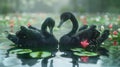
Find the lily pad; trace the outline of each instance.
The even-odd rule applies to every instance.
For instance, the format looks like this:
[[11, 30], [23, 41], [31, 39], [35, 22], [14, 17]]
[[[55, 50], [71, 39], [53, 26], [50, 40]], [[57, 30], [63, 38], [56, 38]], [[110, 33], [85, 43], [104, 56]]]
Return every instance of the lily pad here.
[[33, 58], [37, 58], [41, 57], [42, 52], [33, 52], [29, 54], [31, 55], [30, 56]]
[[17, 49], [15, 50], [11, 50], [10, 53], [13, 54], [20, 54], [31, 53], [33, 51], [29, 49]]
[[51, 53], [49, 52], [44, 52], [40, 51], [38, 52], [34, 52], [30, 53], [30, 56], [33, 58], [43, 58], [51, 56]]
[[74, 52], [74, 55], [81, 56], [97, 56], [98, 54], [93, 52], [89, 52], [85, 51], [86, 52], [80, 52], [82, 53], [76, 52]]
[[80, 48], [75, 48], [70, 50], [75, 51], [79, 51], [77, 52], [86, 51], [84, 49]]

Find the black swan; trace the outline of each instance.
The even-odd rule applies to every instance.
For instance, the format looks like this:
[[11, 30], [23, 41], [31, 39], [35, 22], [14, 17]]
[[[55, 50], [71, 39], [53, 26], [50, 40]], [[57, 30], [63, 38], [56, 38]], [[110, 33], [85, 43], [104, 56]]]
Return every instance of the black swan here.
[[[59, 45], [59, 49], [60, 51], [66, 53], [62, 56], [66, 55], [65, 56], [67, 55], [67, 57], [71, 57], [72, 59], [73, 67], [78, 66], [79, 66], [78, 63], [78, 59], [73, 53], [70, 49], [74, 48], [78, 45], [76, 45], [77, 43], [76, 39], [72, 36], [75, 35], [78, 28], [78, 23], [76, 19], [73, 14], [69, 12], [64, 12], [66, 13], [61, 14], [60, 19], [61, 20], [59, 26], [57, 27], [61, 27], [62, 24], [69, 19], [73, 22], [72, 23], [73, 26], [71, 31], [60, 38]], [[83, 29], [84, 29], [84, 28], [83, 27]]]
[[[77, 42], [78, 39], [80, 41], [87, 39], [89, 40], [95, 38], [93, 35], [96, 33], [100, 33], [96, 30], [96, 26], [94, 25], [93, 25], [89, 28], [87, 30], [88, 25], [83, 25], [85, 26], [80, 27], [79, 31], [77, 31], [78, 29], [78, 22], [74, 15], [73, 14], [69, 12], [66, 12], [62, 14], [60, 18], [61, 21], [58, 27], [62, 27], [60, 26], [66, 21], [70, 19], [72, 21], [73, 27], [71, 31], [67, 34], [63, 36], [60, 38], [60, 43], [59, 41], [60, 45], [60, 49], [61, 51], [64, 50], [64, 46], [68, 46], [66, 47], [65, 48], [66, 51], [68, 47], [68, 49], [69, 49], [73, 48], [78, 47], [78, 46], [77, 44], [76, 46]], [[69, 46], [66, 45], [70, 44], [69, 45]], [[77, 39], [76, 41], [76, 37]], [[79, 48], [80, 46], [79, 44]]]
[[[71, 47], [75, 48], [72, 46], [76, 46], [72, 44], [74, 44], [74, 38], [71, 37], [76, 33], [76, 32], [78, 28], [78, 23], [76, 19], [75, 18], [72, 13], [66, 12], [64, 13], [60, 16], [60, 21], [61, 19], [59, 26], [57, 27], [61, 27], [62, 24], [69, 19], [73, 22], [72, 23], [73, 26], [71, 31], [60, 38], [59, 46], [59, 50], [62, 51], [63, 51], [66, 50], [64, 51], [71, 49]], [[68, 47], [68, 45], [69, 45], [69, 46]]]
[[[71, 56], [73, 60], [73, 67], [75, 67], [76, 64], [78, 66], [77, 62], [75, 61], [77, 61], [77, 57], [73, 55], [73, 51], [72, 53], [71, 49], [76, 48], [84, 48], [84, 47], [80, 42], [84, 41], [84, 40], [88, 42], [90, 44], [87, 45], [87, 49], [85, 48], [87, 51], [91, 51], [91, 47], [89, 50], [89, 47], [93, 46], [93, 41], [94, 42], [97, 42], [95, 43], [94, 44], [95, 45], [100, 44], [108, 38], [109, 32], [110, 31], [106, 30], [105, 31], [100, 38], [100, 33], [97, 29], [96, 31], [96, 25], [91, 25], [90, 28], [86, 28], [89, 26], [86, 25], [82, 26], [79, 30], [80, 31], [77, 31], [78, 29], [78, 22], [74, 15], [73, 14], [69, 12], [64, 12], [66, 13], [62, 13], [60, 17], [61, 22], [60, 23], [58, 27], [62, 27], [60, 26], [66, 21], [70, 19], [72, 22], [73, 26], [71, 31], [60, 38], [59, 45], [59, 49], [60, 51], [68, 54], [68, 56]], [[106, 37], [101, 37], [104, 36]], [[101, 43], [96, 43], [99, 42]]]
[[[42, 67], [46, 67], [47, 64], [46, 64], [48, 61], [48, 59], [56, 55], [54, 54], [57, 52], [58, 42], [56, 38], [54, 37], [53, 32], [53, 28], [55, 25], [55, 21], [51, 18], [47, 18], [42, 25], [41, 30], [38, 29], [34, 27], [30, 28], [27, 28], [23, 26], [19, 27], [22, 29], [20, 31], [16, 32], [16, 35], [13, 35], [8, 33], [8, 34], [7, 38], [13, 42], [13, 43], [17, 44], [17, 48], [23, 48], [27, 49], [25, 48], [30, 49], [32, 49], [34, 51], [47, 51], [52, 53], [52, 56], [48, 57], [43, 59], [42, 63]], [[50, 32], [47, 31], [47, 26], [50, 30]], [[14, 49], [15, 48], [8, 50], [9, 51]]]
[[[82, 41], [86, 40], [90, 43], [89, 46], [93, 44], [93, 43], [96, 44], [96, 43], [100, 44], [107, 39], [109, 34], [109, 30], [105, 30], [101, 36], [100, 38], [100, 33], [97, 29], [96, 31], [96, 25], [92, 25], [88, 28], [87, 29], [88, 25], [83, 25], [85, 26], [80, 27], [79, 31], [77, 31], [78, 27], [78, 22], [74, 15], [73, 14], [69, 12], [66, 12], [64, 13], [60, 16], [60, 19], [61, 21], [58, 27], [62, 27], [60, 26], [66, 21], [70, 19], [72, 21], [73, 27], [71, 31], [67, 34], [66, 34], [60, 38], [60, 43], [59, 41], [60, 46], [60, 50], [63, 51], [64, 49], [67, 50], [68, 48], [68, 50], [72, 48], [78, 47], [82, 47], [83, 46], [79, 43]], [[68, 45], [70, 46], [67, 46]]]
[[[30, 29], [23, 26], [20, 27], [21, 30], [17, 31], [16, 34], [17, 35], [9, 34], [9, 32], [7, 38], [13, 42], [14, 43], [18, 45], [18, 47], [24, 48], [35, 49], [33, 48], [40, 50], [45, 50], [43, 51], [50, 50], [55, 51], [57, 48], [58, 41], [57, 40], [54, 36], [52, 32], [54, 32], [52, 30], [55, 24], [54, 20], [50, 19], [52, 18], [47, 18], [42, 25], [41, 30], [37, 31], [39, 30], [34, 29]], [[47, 27], [49, 27], [50, 31], [50, 32], [47, 31]]]

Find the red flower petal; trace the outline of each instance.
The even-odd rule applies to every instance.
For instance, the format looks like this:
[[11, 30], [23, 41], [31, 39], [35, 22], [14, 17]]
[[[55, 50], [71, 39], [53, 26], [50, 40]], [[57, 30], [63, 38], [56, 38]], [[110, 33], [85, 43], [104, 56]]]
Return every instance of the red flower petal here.
[[80, 57], [82, 62], [88, 62], [89, 57], [87, 56], [82, 56]]
[[89, 45], [89, 44], [87, 40], [83, 40], [85, 41], [81, 41], [80, 43], [84, 49], [85, 48]]
[[117, 41], [114, 41], [113, 44], [115, 47], [117, 45]]

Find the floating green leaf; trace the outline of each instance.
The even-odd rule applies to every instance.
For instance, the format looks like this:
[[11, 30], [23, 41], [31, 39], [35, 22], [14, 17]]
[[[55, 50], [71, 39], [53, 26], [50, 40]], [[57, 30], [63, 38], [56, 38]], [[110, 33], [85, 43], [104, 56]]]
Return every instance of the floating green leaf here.
[[33, 58], [37, 58], [41, 57], [42, 52], [33, 52], [29, 54], [31, 55], [30, 56]]
[[51, 53], [49, 52], [42, 52], [38, 51], [40, 52], [34, 52], [30, 53], [30, 56], [33, 58], [43, 58], [51, 56]]
[[75, 48], [70, 50], [75, 51], [79, 51], [77, 52], [86, 51], [84, 49], [80, 48]]
[[89, 52], [85, 51], [86, 52], [80, 52], [82, 53], [76, 52], [74, 52], [75, 55], [80, 56], [97, 56], [98, 54], [93, 52]]
[[41, 56], [42, 57], [44, 58], [45, 57], [51, 56], [51, 53], [49, 52], [43, 52]]
[[32, 50], [28, 49], [18, 49], [14, 50], [11, 50], [10, 53], [13, 54], [23, 54], [32, 52]]

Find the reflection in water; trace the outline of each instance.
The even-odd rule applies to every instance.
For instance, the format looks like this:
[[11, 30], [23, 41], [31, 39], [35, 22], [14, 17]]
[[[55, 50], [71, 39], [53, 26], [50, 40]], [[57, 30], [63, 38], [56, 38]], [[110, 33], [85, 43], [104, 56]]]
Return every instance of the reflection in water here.
[[[24, 66], [24, 65], [32, 66], [40, 62], [39, 60], [43, 60], [41, 61], [41, 67], [47, 67], [48, 66], [48, 61], [50, 58], [55, 57], [50, 54], [49, 56], [46, 55], [46, 57], [45, 57], [45, 53], [47, 54], [47, 52], [29, 52], [29, 51], [27, 51], [28, 53], [25, 53], [25, 51], [22, 51], [26, 49], [16, 49], [14, 50], [14, 48], [11, 48], [11, 49], [7, 50], [6, 56], [7, 57], [6, 60], [4, 62], [6, 62], [6, 61], [12, 63], [13, 60], [15, 62], [14, 60], [17, 60], [18, 62], [16, 63], [15, 64], [20, 64]], [[53, 60], [50, 61], [50, 67], [53, 67]], [[17, 55], [14, 57], [12, 56], [13, 57], [9, 56], [11, 54], [13, 53], [14, 55]], [[38, 56], [35, 56], [36, 55], [35, 53], [40, 53], [40, 54], [38, 54]], [[8, 59], [12, 61], [7, 61]], [[23, 54], [20, 53], [24, 52]], [[9, 66], [9, 65], [6, 65], [6, 66]], [[11, 50], [11, 49], [13, 49]], [[32, 53], [34, 53], [32, 54]], [[40, 55], [40, 54], [42, 54]], [[13, 58], [11, 59], [11, 58]], [[27, 49], [26, 50], [27, 50]], [[10, 57], [11, 57], [11, 58]], [[4, 64], [5, 64], [5, 63]], [[14, 65], [14, 64], [13, 64]]]
[[[42, 59], [29, 59], [17, 58], [17, 56], [13, 54], [9, 54], [11, 55], [7, 58], [4, 58], [7, 56], [5, 54], [6, 50], [0, 50], [0, 55], [1, 53], [0, 58], [0, 63], [1, 67], [43, 67], [41, 65], [42, 61], [41, 63]], [[60, 52], [55, 53], [58, 54], [56, 56], [48, 60], [48, 65], [46, 66], [51, 67], [49, 66], [58, 67], [72, 67], [72, 62], [71, 64], [72, 60], [70, 57], [64, 57], [66, 56], [62, 57], [61, 58], [61, 54], [62, 56], [64, 55]], [[77, 61], [80, 63], [78, 63], [80, 67], [88, 67], [88, 65], [93, 67], [97, 67], [95, 66], [99, 67], [100, 66], [95, 64], [97, 63], [93, 64], [88, 64], [91, 63], [97, 62], [97, 60], [93, 60], [93, 58], [90, 59], [89, 57], [89, 61], [86, 63], [85, 64], [80, 61], [82, 60]], [[78, 58], [80, 58], [79, 56]]]
[[19, 59], [22, 61], [22, 65], [27, 65], [32, 66], [39, 62], [38, 60], [40, 59], [21, 59], [23, 58]]

